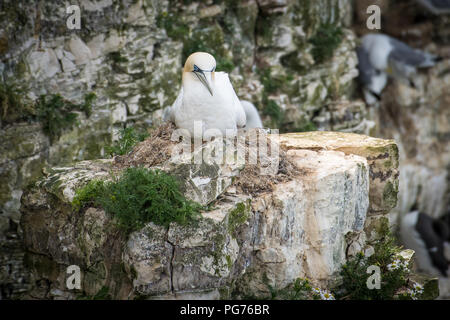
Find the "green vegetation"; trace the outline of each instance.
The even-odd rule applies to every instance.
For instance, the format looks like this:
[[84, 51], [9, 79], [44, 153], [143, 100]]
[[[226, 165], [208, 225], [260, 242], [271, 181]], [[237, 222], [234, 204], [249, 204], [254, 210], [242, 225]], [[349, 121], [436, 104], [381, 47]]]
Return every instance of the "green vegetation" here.
[[129, 128], [124, 128], [120, 130], [119, 135], [119, 141], [115, 142], [113, 146], [107, 147], [106, 150], [111, 156], [120, 155], [124, 155], [130, 152], [135, 145], [140, 142], [145, 140], [149, 134], [146, 132], [139, 131], [132, 127], [127, 127]]
[[36, 116], [36, 112], [33, 104], [24, 102], [23, 96], [25, 96], [25, 91], [17, 86], [12, 84], [8, 84], [4, 82], [0, 82], [0, 118], [3, 123], [13, 123], [18, 121], [27, 120], [31, 120]]
[[286, 84], [290, 82], [295, 78], [292, 74], [282, 75], [278, 75], [274, 76], [271, 69], [270, 68], [266, 68], [264, 69], [259, 69], [258, 73], [261, 82], [264, 87], [264, 90], [266, 94], [271, 94], [275, 93], [281, 89], [286, 87]]
[[274, 100], [267, 98], [267, 96], [263, 95], [263, 107], [264, 105], [263, 112], [264, 114], [269, 116], [272, 121], [272, 126], [275, 128], [280, 128], [282, 125], [284, 118], [284, 112]]
[[60, 94], [45, 95], [41, 95], [38, 100], [36, 105], [37, 113], [37, 119], [42, 123], [44, 132], [50, 137], [51, 142], [53, 142], [60, 137], [63, 131], [68, 128], [72, 128], [76, 122], [78, 115], [75, 111], [80, 111], [85, 113], [88, 118], [92, 112], [92, 105], [96, 97], [94, 93], [85, 94], [84, 103], [80, 104], [75, 104], [65, 99]]
[[199, 25], [193, 30], [191, 26], [183, 20], [182, 16], [178, 16], [176, 12], [162, 12], [157, 18], [157, 26], [166, 30], [167, 34], [171, 39], [183, 42], [182, 63], [183, 64], [189, 55], [198, 51], [207, 52], [211, 54], [215, 57], [217, 65], [215, 70], [220, 71], [231, 72], [235, 66], [225, 47], [224, 33], [221, 27], [218, 23], [210, 21], [200, 21]]
[[[357, 254], [354, 258], [350, 260], [343, 266], [340, 274], [343, 282], [336, 290], [336, 296], [341, 299], [360, 300], [390, 300], [395, 299], [398, 291], [407, 285], [407, 278], [409, 274], [409, 270], [404, 260], [398, 255], [402, 248], [395, 246], [395, 239], [391, 236], [389, 232], [385, 232], [382, 239], [374, 245], [375, 253], [368, 258], [362, 253]], [[372, 275], [367, 273], [368, 267], [373, 265], [379, 267], [381, 272], [381, 284], [380, 289], [369, 289], [367, 285], [367, 278]]]
[[246, 222], [249, 216], [249, 206], [250, 204], [246, 205], [246, 204], [242, 202], [237, 204], [236, 208], [230, 211], [228, 221], [228, 228], [229, 232], [233, 235], [237, 228], [241, 225]]
[[286, 88], [286, 84], [293, 80], [293, 76], [291, 74], [285, 75], [278, 75], [276, 76], [272, 75], [272, 71], [269, 67], [264, 69], [260, 69], [258, 72], [260, 80], [264, 88], [262, 95], [262, 110], [263, 114], [268, 115], [272, 121], [271, 126], [275, 128], [281, 128], [284, 118], [284, 112], [274, 100], [269, 98], [269, 94], [274, 94], [281, 90], [282, 88]]
[[112, 300], [112, 298], [109, 292], [109, 288], [107, 286], [103, 286], [94, 296], [81, 295], [77, 297], [77, 300]]
[[311, 297], [312, 287], [307, 279], [298, 278], [292, 284], [285, 288], [280, 290], [274, 290], [269, 284], [269, 288], [271, 296], [270, 299], [275, 300], [306, 300]]
[[83, 187], [77, 190], [76, 189], [76, 194], [72, 202], [72, 206], [74, 210], [78, 211], [88, 204], [95, 204], [95, 201], [101, 197], [104, 190], [104, 182], [100, 180], [92, 180], [87, 184]]
[[156, 24], [158, 28], [162, 28], [166, 30], [168, 36], [174, 40], [182, 40], [189, 35], [189, 26], [173, 13], [171, 12], [162, 12], [157, 18]]
[[316, 63], [319, 64], [324, 62], [332, 57], [336, 48], [338, 47], [341, 42], [343, 37], [343, 33], [341, 28], [329, 23], [324, 23], [319, 26], [317, 31], [313, 37], [308, 41], [313, 45], [312, 54]]
[[302, 119], [292, 131], [293, 132], [302, 132], [317, 131], [317, 126], [312, 122], [306, 118], [302, 118]]
[[193, 201], [187, 200], [181, 192], [178, 184], [175, 178], [162, 171], [142, 168], [127, 168], [120, 177], [110, 181], [103, 181], [93, 180], [77, 191], [72, 203], [74, 209], [78, 210], [89, 205], [100, 207], [115, 218], [119, 227], [127, 233], [140, 229], [148, 222], [152, 222], [158, 225], [168, 226], [172, 221], [184, 225], [194, 222], [199, 215], [201, 206]]

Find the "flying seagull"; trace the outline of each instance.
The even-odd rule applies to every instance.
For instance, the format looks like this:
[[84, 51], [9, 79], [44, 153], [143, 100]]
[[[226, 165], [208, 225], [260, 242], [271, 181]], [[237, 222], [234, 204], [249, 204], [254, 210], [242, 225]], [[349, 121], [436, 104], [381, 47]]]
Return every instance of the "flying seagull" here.
[[401, 222], [400, 229], [400, 233], [403, 244], [408, 248], [413, 249], [416, 253], [416, 259], [418, 267], [429, 274], [448, 278], [450, 275], [450, 222], [449, 224], [450, 213], [443, 218], [439, 219], [435, 219], [424, 213], [417, 211], [412, 211], [404, 216]]
[[[197, 52], [190, 55], [187, 59], [184, 66], [182, 77], [182, 87], [176, 100], [172, 106], [164, 111], [164, 118], [175, 123], [178, 128], [187, 129], [192, 137], [200, 137], [207, 138], [213, 134], [212, 128], [215, 132], [219, 132], [225, 136], [228, 130], [235, 130], [245, 127], [246, 122], [246, 118], [244, 110], [232, 86], [227, 73], [215, 71], [216, 67], [216, 63], [215, 59], [211, 54], [203, 52]], [[194, 133], [194, 122], [201, 124], [201, 131], [197, 130]]]
[[436, 15], [446, 14], [450, 14], [450, 0], [416, 0], [417, 4], [418, 3], [428, 10], [432, 13]]
[[247, 129], [254, 128], [263, 128], [263, 125], [261, 119], [257, 110], [255, 106], [250, 102], [245, 100], [240, 100], [241, 104], [245, 112], [246, 116], [246, 127]]
[[368, 34], [361, 38], [361, 44], [357, 49], [357, 53], [359, 61], [358, 67], [360, 74], [360, 80], [364, 88], [371, 96], [372, 101], [374, 97], [378, 98], [387, 82], [387, 77], [389, 76], [407, 84], [414, 86], [412, 79], [416, 73], [418, 68], [426, 68], [434, 66], [441, 58], [438, 56], [413, 48], [398, 40], [384, 34]]

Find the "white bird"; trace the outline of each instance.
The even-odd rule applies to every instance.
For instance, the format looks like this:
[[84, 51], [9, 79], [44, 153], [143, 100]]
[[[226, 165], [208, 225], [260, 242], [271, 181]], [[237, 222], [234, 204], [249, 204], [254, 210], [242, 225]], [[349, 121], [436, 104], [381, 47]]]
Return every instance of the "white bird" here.
[[263, 125], [257, 109], [256, 108], [251, 102], [244, 100], [240, 100], [241, 104], [245, 112], [246, 116], [246, 127], [247, 129], [254, 128], [263, 128]]
[[361, 38], [361, 46], [357, 48], [357, 53], [359, 61], [358, 67], [360, 74], [359, 78], [365, 91], [366, 102], [371, 104], [376, 97], [379, 101], [379, 96], [386, 85], [388, 76], [390, 76], [398, 80], [413, 86], [412, 78], [416, 73], [418, 68], [425, 68], [434, 66], [441, 58], [435, 55], [413, 48], [398, 40], [384, 34], [368, 34]]
[[[182, 77], [182, 87], [176, 100], [172, 106], [165, 111], [164, 118], [175, 123], [178, 128], [187, 129], [192, 137], [199, 137], [208, 138], [211, 134], [211, 129], [217, 129], [221, 134], [225, 136], [228, 130], [235, 130], [245, 127], [246, 121], [246, 116], [243, 108], [232, 86], [227, 73], [221, 72], [215, 72], [216, 66], [216, 62], [213, 56], [207, 53], [201, 52], [197, 52], [190, 55], [187, 59], [184, 66]], [[201, 130], [194, 130], [194, 122], [197, 121], [201, 126]], [[209, 129], [209, 133], [205, 132]]]
[[450, 0], [416, 0], [418, 3], [435, 15], [448, 14], [450, 13]]

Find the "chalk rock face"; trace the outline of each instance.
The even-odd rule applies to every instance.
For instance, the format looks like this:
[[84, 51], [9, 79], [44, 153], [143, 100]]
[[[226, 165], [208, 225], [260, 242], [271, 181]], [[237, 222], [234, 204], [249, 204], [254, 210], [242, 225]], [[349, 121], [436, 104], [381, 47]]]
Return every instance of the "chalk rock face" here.
[[[118, 299], [131, 299], [136, 297], [180, 299], [266, 297], [270, 294], [269, 287], [282, 289], [299, 277], [308, 278], [315, 284], [325, 286], [336, 280], [337, 273], [352, 251], [365, 250], [367, 234], [375, 232], [367, 221], [377, 200], [382, 198], [383, 188], [377, 187], [379, 176], [373, 176], [370, 171], [375, 169], [386, 177], [389, 170], [396, 170], [397, 161], [394, 142], [352, 134], [324, 132], [305, 134], [289, 134], [271, 137], [278, 142], [286, 157], [299, 171], [273, 185], [273, 190], [257, 193], [245, 192], [232, 183], [218, 190], [212, 179], [222, 179], [230, 173], [225, 164], [215, 164], [220, 170], [204, 172], [202, 177], [211, 179], [198, 192], [205, 203], [213, 203], [211, 210], [202, 212], [202, 218], [197, 225], [183, 226], [173, 223], [167, 228], [150, 223], [126, 237], [114, 227], [111, 217], [101, 209], [91, 208], [81, 212], [73, 212], [70, 203], [77, 188], [93, 179], [107, 179], [112, 162], [107, 160], [81, 162], [71, 167], [55, 169], [22, 197], [22, 226], [32, 278], [26, 295], [39, 298], [72, 299], [82, 294], [92, 296], [103, 288], [108, 288], [109, 295]], [[73, 264], [80, 266], [83, 274], [81, 292], [67, 291], [65, 284], [66, 267]], [[157, 166], [182, 179], [190, 180], [189, 176], [177, 175], [177, 165], [195, 172], [195, 164], [176, 164], [169, 160]], [[378, 167], [372, 158], [380, 160], [384, 157], [394, 159], [390, 168], [386, 165]], [[391, 204], [382, 201], [378, 206], [385, 206], [375, 214], [386, 216]], [[239, 180], [242, 167], [236, 167], [233, 175]], [[37, 287], [35, 283], [43, 283], [49, 286], [44, 290]], [[390, 177], [396, 181], [396, 175]], [[191, 191], [185, 190], [187, 196]]]
[[[450, 75], [444, 72], [450, 67], [450, 61], [445, 60], [426, 73], [420, 74], [416, 77], [417, 88], [413, 89], [396, 82], [389, 87], [382, 101], [380, 116], [380, 130], [382, 135], [394, 137], [399, 146], [401, 172], [399, 194], [399, 205], [393, 213], [393, 220], [397, 221], [401, 216], [409, 212], [413, 206], [417, 205], [418, 209], [434, 217], [439, 217], [447, 212], [450, 198], [449, 188], [450, 148], [449, 136], [450, 132], [450, 110], [448, 106], [450, 99], [450, 94], [448, 89], [450, 85]], [[409, 132], [405, 136], [404, 132]]]

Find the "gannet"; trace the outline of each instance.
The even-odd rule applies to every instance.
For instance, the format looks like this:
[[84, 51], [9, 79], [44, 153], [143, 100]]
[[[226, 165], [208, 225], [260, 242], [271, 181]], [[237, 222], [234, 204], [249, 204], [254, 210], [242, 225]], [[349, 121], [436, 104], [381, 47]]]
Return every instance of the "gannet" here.
[[[203, 52], [197, 52], [190, 55], [187, 59], [184, 66], [182, 77], [182, 86], [178, 96], [173, 104], [169, 109], [165, 111], [165, 118], [175, 123], [178, 128], [187, 129], [192, 137], [201, 137], [206, 138], [206, 130], [213, 129], [218, 129], [224, 137], [227, 133], [227, 130], [235, 130], [245, 127], [246, 121], [246, 116], [243, 108], [232, 86], [227, 73], [215, 71], [216, 67], [216, 63], [215, 59], [211, 54]], [[201, 126], [202, 131], [194, 130], [194, 123], [196, 120]]]
[[418, 3], [435, 15], [448, 14], [450, 13], [450, 0], [416, 0]]
[[362, 47], [358, 47], [356, 50], [358, 59], [358, 65], [359, 75], [358, 79], [361, 83], [364, 96], [365, 100], [368, 104], [373, 104], [380, 100], [381, 93], [387, 83], [387, 74], [373, 67], [370, 61], [368, 52]]
[[383, 34], [367, 34], [361, 39], [362, 43], [361, 47], [367, 52], [369, 61], [373, 68], [380, 72], [386, 72], [388, 75], [401, 81], [413, 84], [411, 78], [417, 72], [417, 68], [425, 68], [434, 66], [441, 58], [435, 55], [416, 49], [412, 48], [406, 44], [398, 40]]
[[241, 104], [245, 112], [246, 116], [246, 127], [247, 129], [254, 128], [263, 128], [263, 125], [261, 119], [257, 110], [255, 106], [250, 102], [245, 100], [240, 100]]

